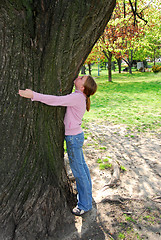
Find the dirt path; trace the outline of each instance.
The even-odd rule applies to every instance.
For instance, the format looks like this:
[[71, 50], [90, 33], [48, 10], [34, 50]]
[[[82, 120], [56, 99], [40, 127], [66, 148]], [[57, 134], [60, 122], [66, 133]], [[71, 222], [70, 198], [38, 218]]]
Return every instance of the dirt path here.
[[[82, 217], [75, 217], [75, 232], [72, 233], [64, 238], [65, 239], [101, 240], [106, 239], [144, 239], [157, 240], [161, 239], [161, 163], [160, 159], [161, 155], [161, 134], [153, 132], [146, 133], [130, 132], [125, 126], [117, 125], [109, 125], [108, 121], [99, 124], [95, 122], [86, 124], [85, 135], [88, 138], [85, 140], [84, 149], [85, 157], [90, 170], [93, 184], [93, 192], [94, 206], [93, 210]], [[107, 159], [116, 161], [127, 170], [121, 172], [119, 184], [111, 188], [105, 185], [110, 181], [112, 171], [111, 168], [103, 170], [99, 169], [98, 160], [107, 163]]]

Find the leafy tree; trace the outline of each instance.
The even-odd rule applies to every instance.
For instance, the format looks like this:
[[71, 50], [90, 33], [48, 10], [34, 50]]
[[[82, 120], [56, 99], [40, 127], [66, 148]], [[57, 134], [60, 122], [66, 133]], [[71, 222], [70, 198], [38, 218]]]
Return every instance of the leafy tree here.
[[85, 62], [86, 65], [87, 63], [89, 70], [89, 72], [90, 76], [92, 73], [91, 68], [91, 64], [94, 63], [98, 63], [98, 59], [100, 58], [100, 53], [98, 48], [98, 44], [96, 43], [93, 48], [89, 55], [88, 56]]
[[107, 58], [108, 60], [108, 75], [109, 81], [112, 81], [111, 66], [112, 68], [111, 60], [112, 62], [112, 56], [114, 56], [118, 63], [119, 68], [119, 72], [121, 72], [121, 61], [122, 59], [127, 63], [130, 73], [132, 73], [132, 66], [135, 55], [140, 46], [139, 41], [145, 34], [145, 25], [147, 22], [147, 17], [145, 14], [147, 7], [144, 1], [139, 2], [139, 7], [136, 0], [132, 1], [131, 0], [127, 0], [123, 2], [118, 0], [111, 19], [107, 25], [105, 29], [103, 34], [100, 39], [99, 42], [102, 48], [101, 49]]
[[137, 52], [139, 45], [139, 40], [144, 33], [143, 28], [139, 26], [129, 25], [128, 20], [125, 20], [124, 23], [123, 28], [119, 30], [123, 33], [122, 34], [120, 38], [119, 36], [117, 43], [116, 42], [118, 49], [117, 47], [119, 54], [121, 51], [121, 56], [123, 60], [127, 63], [129, 69], [129, 73], [132, 73], [132, 67], [134, 58], [134, 54]]
[[[125, 6], [123, 10], [122, 6], [119, 7], [119, 12], [116, 10], [118, 10], [116, 7], [115, 11], [117, 11], [116, 20], [118, 25], [119, 33], [117, 36], [117, 40], [115, 42], [115, 47], [114, 45], [115, 50], [115, 54], [117, 59], [121, 59], [122, 58], [127, 64], [129, 69], [129, 73], [132, 73], [132, 70], [131, 70], [135, 54], [138, 49], [139, 45], [139, 39], [145, 34], [144, 27], [145, 23], [147, 23], [147, 21], [143, 14], [146, 8], [145, 6], [140, 3], [138, 8], [137, 3], [137, 1], [133, 1], [133, 2], [129, 0], [129, 3], [126, 3], [126, 15], [125, 12]], [[137, 17], [142, 20], [143, 21], [138, 21]], [[142, 9], [142, 11], [140, 10], [138, 9]], [[123, 13], [124, 11], [124, 14], [120, 14]]]
[[133, 12], [131, 10], [131, 6], [134, 6], [127, 3], [126, 4], [126, 15], [125, 12], [125, 7], [122, 3], [122, 1], [118, 1], [115, 8], [112, 16], [111, 19], [106, 26], [103, 34], [99, 40], [100, 50], [100, 52], [103, 52], [105, 56], [108, 60], [108, 80], [112, 82], [112, 71], [111, 73], [112, 65], [112, 57], [114, 56], [116, 59], [118, 63], [119, 68], [119, 72], [121, 72], [121, 59], [122, 59], [127, 63], [129, 68], [129, 72], [132, 73], [131, 69], [133, 61], [133, 57], [135, 49], [137, 49], [138, 45], [137, 43], [143, 32], [142, 26], [137, 26], [139, 25], [134, 24], [133, 16]]
[[[152, 2], [149, 6], [146, 12], [148, 23], [145, 27], [145, 31], [146, 33], [143, 38], [140, 39], [140, 47], [137, 54], [138, 55], [145, 59], [146, 58], [154, 59], [153, 60], [155, 66], [155, 60], [156, 58], [161, 56], [161, 24], [160, 26], [161, 17], [160, 13], [161, 9], [159, 9], [159, 3], [157, 2]], [[154, 13], [155, 11], [155, 15]]]
[[35, 103], [19, 97], [17, 93], [19, 88], [30, 88], [36, 91], [48, 94], [62, 95], [70, 93], [73, 85], [73, 81], [77, 76], [81, 67], [96, 41], [102, 33], [105, 26], [110, 18], [115, 4], [115, 0], [78, 0], [74, 1], [66, 0], [54, 0], [50, 1], [44, 0], [2, 0], [0, 6], [0, 30], [1, 75], [1, 124], [0, 128], [1, 136], [1, 158], [0, 162], [1, 182], [1, 211], [0, 215], [1, 221], [0, 233], [1, 239], [16, 239], [18, 240], [45, 239], [49, 236], [53, 236], [59, 224], [67, 221], [69, 214], [69, 208], [73, 203], [73, 196], [69, 182], [64, 168], [63, 155], [64, 131], [63, 121], [65, 108], [61, 107], [51, 107], [39, 103]]
[[[103, 34], [99, 40], [99, 43], [96, 44], [99, 45], [100, 56], [102, 56], [102, 51], [108, 59], [108, 71], [109, 81], [112, 81], [111, 65], [112, 55], [117, 60], [119, 68], [119, 72], [121, 73], [121, 61], [122, 59], [127, 63], [130, 73], [132, 73], [132, 69], [133, 61], [136, 60], [144, 61], [148, 57], [154, 59], [154, 65], [155, 63], [155, 58], [160, 56], [160, 51], [161, 47], [160, 43], [161, 29], [160, 22], [161, 18], [160, 13], [161, 10], [158, 1], [147, 1], [141, 0], [138, 5], [137, 0], [123, 0], [117, 1], [117, 3], [111, 18], [106, 27]], [[98, 59], [98, 52], [97, 57]], [[91, 57], [91, 55], [88, 56]]]

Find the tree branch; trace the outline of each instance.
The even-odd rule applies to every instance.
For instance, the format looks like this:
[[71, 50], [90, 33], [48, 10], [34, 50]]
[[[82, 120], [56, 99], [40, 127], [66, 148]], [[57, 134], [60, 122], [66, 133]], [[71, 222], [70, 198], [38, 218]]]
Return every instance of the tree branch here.
[[135, 7], [134, 9], [132, 2], [130, 1], [132, 0], [129, 0], [129, 1], [131, 8], [132, 11], [134, 16], [134, 26], [136, 26], [137, 21], [136, 16], [142, 20], [147, 24], [149, 22], [142, 17], [142, 13], [147, 7], [143, 9], [142, 10], [142, 11], [138, 13], [137, 10], [137, 0], [135, 0], [135, 4], [134, 2]]

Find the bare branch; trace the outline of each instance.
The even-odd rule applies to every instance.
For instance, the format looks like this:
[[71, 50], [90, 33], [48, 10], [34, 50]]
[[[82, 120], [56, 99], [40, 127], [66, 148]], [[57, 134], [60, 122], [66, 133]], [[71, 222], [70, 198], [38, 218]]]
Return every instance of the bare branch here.
[[[134, 26], [136, 26], [137, 21], [136, 16], [142, 20], [147, 24], [149, 22], [147, 20], [143, 18], [142, 13], [144, 10], [148, 8], [148, 6], [146, 6], [143, 10], [142, 8], [141, 12], [137, 12], [137, 0], [135, 0], [134, 6], [133, 7], [133, 2], [132, 4], [131, 0], [129, 0], [129, 1], [131, 8], [132, 11], [134, 16]], [[135, 6], [135, 9], [134, 7]]]

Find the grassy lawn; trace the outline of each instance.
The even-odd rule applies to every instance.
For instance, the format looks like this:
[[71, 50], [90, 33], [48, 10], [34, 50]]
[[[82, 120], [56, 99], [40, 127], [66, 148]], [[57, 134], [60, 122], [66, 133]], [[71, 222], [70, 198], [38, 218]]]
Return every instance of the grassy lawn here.
[[142, 131], [149, 129], [155, 130], [161, 127], [161, 73], [155, 74], [151, 72], [147, 72], [143, 73], [134, 71], [132, 75], [128, 73], [123, 73], [119, 74], [118, 72], [113, 73], [113, 82], [108, 82], [107, 70], [101, 70], [99, 78], [97, 75], [97, 67], [95, 67], [92, 72], [92, 76], [96, 77], [96, 81], [98, 85], [98, 89], [96, 94], [91, 97], [91, 108], [90, 112], [86, 112], [84, 117], [84, 121], [106, 120], [115, 124], [126, 124], [130, 128], [136, 128]]

